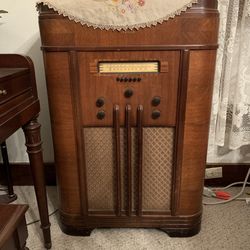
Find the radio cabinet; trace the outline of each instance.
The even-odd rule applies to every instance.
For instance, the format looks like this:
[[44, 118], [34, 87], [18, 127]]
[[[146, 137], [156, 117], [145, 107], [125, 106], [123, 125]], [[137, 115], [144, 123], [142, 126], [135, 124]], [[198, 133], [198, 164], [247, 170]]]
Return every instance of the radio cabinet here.
[[60, 203], [60, 217], [63, 231], [70, 234], [89, 235], [92, 229], [103, 227], [117, 227], [160, 228], [172, 236], [190, 236], [199, 232], [202, 212], [202, 196], [206, 157], [210, 111], [217, 44], [218, 23], [219, 21], [216, 1], [204, 0], [195, 5], [186, 12], [157, 26], [136, 31], [107, 31], [89, 28], [59, 15], [44, 5], [39, 5], [40, 15], [39, 20], [44, 58], [50, 107]]

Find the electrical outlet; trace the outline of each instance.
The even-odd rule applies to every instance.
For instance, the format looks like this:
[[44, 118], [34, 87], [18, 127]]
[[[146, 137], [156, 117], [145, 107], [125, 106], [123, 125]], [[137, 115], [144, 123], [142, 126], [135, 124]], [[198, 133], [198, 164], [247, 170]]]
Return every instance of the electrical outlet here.
[[223, 167], [217, 167], [215, 168], [207, 168], [205, 174], [205, 179], [210, 179], [221, 178], [223, 177], [222, 168]]

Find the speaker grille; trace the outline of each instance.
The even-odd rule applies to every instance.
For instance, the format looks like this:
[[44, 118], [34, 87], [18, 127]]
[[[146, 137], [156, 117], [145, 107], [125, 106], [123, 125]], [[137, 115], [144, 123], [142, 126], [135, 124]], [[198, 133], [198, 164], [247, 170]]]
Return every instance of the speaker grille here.
[[174, 131], [173, 129], [169, 128], [148, 128], [143, 131], [143, 168], [142, 181], [143, 185], [142, 190], [142, 207], [144, 211], [166, 211], [170, 210], [171, 194], [172, 173], [173, 159]]
[[85, 155], [86, 173], [87, 181], [88, 203], [89, 210], [109, 210], [113, 211], [115, 206], [114, 201], [115, 179], [115, 168], [114, 143], [114, 134], [111, 128], [85, 128], [84, 131]]
[[[143, 211], [169, 211], [171, 199], [171, 185], [173, 160], [174, 128], [160, 128], [143, 128], [143, 155], [142, 188], [142, 205]], [[100, 210], [114, 211], [116, 206], [115, 202], [116, 192], [116, 176], [114, 132], [112, 128], [84, 128], [85, 157], [88, 199], [88, 204], [89, 210]], [[138, 205], [138, 150], [136, 129], [132, 128], [132, 208], [134, 212]], [[121, 184], [122, 210], [126, 211], [127, 207], [127, 189], [126, 150], [125, 129], [121, 128], [120, 133], [121, 170]]]

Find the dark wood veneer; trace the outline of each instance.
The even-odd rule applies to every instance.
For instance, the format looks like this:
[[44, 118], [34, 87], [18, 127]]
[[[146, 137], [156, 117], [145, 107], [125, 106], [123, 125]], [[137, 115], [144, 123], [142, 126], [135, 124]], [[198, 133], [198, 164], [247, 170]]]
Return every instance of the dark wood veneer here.
[[[60, 210], [62, 227], [65, 232], [84, 235], [89, 235], [92, 229], [98, 227], [157, 227], [173, 236], [191, 236], [200, 230], [202, 191], [206, 156], [208, 129], [217, 43], [219, 18], [217, 8], [217, 1], [202, 0], [186, 12], [157, 26], [136, 31], [106, 31], [89, 28], [73, 22], [42, 5], [39, 6], [40, 14], [39, 21], [44, 57], [51, 116], [57, 173], [61, 205]], [[164, 208], [144, 209], [143, 200], [145, 193], [143, 186], [145, 167], [143, 163], [144, 153], [143, 143], [145, 135], [144, 129], [154, 127], [159, 130], [162, 126], [174, 132], [174, 146], [171, 176], [162, 180], [154, 180], [159, 192], [161, 184], [171, 183], [170, 205]], [[113, 195], [113, 204], [108, 208], [89, 207], [89, 203], [90, 189], [89, 174], [97, 166], [89, 166], [86, 161], [86, 146], [85, 130], [90, 128], [96, 130], [100, 128], [111, 129], [113, 133], [112, 159], [105, 160], [114, 162], [113, 188], [109, 190]], [[117, 85], [115, 78], [121, 75], [100, 75], [94, 65], [99, 60], [139, 60], [137, 59], [156, 60], [168, 64], [168, 72], [160, 72], [155, 75], [145, 74], [138, 74], [142, 81], [133, 86], [131, 84]], [[150, 107], [154, 95], [160, 95], [163, 101], [158, 108]], [[98, 171], [105, 169], [102, 173], [104, 180], [112, 163], [105, 165], [101, 161]], [[134, 97], [124, 99], [123, 90], [132, 86]], [[155, 108], [161, 112], [161, 117], [157, 120], [152, 119], [152, 112]], [[105, 104], [103, 108], [96, 107], [96, 98], [104, 98]], [[105, 111], [105, 118], [97, 119], [96, 115], [99, 110]], [[101, 185], [102, 179], [96, 175], [96, 185]], [[137, 169], [138, 177], [134, 178], [134, 164]], [[149, 167], [156, 171], [157, 162]], [[137, 158], [133, 152], [136, 144], [137, 150]], [[125, 150], [120, 147], [120, 143], [125, 143]], [[124, 139], [120, 134], [120, 129], [123, 129]], [[133, 139], [134, 130], [137, 136]], [[126, 179], [122, 179], [125, 171]], [[100, 134], [100, 144], [103, 138]], [[159, 198], [156, 193], [154, 199]], [[153, 179], [154, 175], [147, 178]]]

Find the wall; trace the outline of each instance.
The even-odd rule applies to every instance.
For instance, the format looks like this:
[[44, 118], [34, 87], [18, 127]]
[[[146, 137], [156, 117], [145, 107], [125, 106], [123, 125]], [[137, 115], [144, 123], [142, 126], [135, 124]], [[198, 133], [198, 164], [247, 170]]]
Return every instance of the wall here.
[[[34, 63], [35, 67], [38, 92], [41, 105], [41, 111], [39, 121], [42, 125], [42, 136], [44, 152], [44, 158], [45, 162], [53, 162], [53, 149], [51, 135], [50, 122], [47, 98], [47, 94], [42, 56], [42, 53], [40, 49], [40, 39], [38, 23], [38, 14], [35, 6], [37, 1], [33, 0], [27, 0], [23, 1], [17, 0], [0, 0], [0, 9], [8, 10], [9, 14], [3, 14], [0, 20], [0, 53], [13, 53], [24, 54], [30, 56]], [[10, 137], [7, 141], [9, 156], [11, 162], [28, 162], [28, 158], [26, 153], [26, 149], [24, 145], [24, 137], [22, 130], [18, 130], [14, 135]]]

